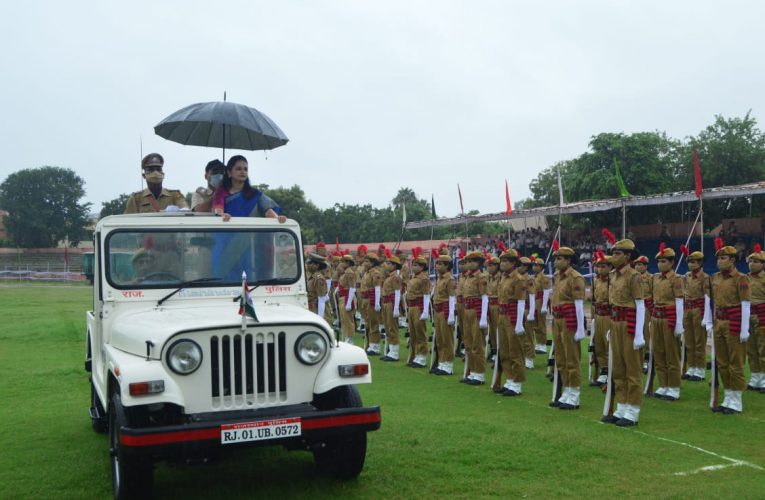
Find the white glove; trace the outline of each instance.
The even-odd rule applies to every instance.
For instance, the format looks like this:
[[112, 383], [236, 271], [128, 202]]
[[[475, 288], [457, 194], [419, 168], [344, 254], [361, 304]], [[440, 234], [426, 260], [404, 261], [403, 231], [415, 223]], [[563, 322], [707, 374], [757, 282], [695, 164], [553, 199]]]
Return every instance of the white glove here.
[[611, 333], [610, 329], [606, 332], [605, 336], [606, 342], [609, 343], [610, 343], [611, 339]]
[[709, 325], [706, 326], [707, 337], [712, 340], [714, 332], [713, 327], [714, 326]]
[[455, 321], [455, 314], [456, 296], [449, 296], [449, 307], [447, 320], [447, 324], [450, 326], [454, 325]]
[[394, 293], [393, 317], [394, 318], [399, 318], [400, 314], [399, 312], [400, 308], [401, 292], [400, 290], [395, 290]]
[[346, 312], [347, 311], [351, 311], [352, 309], [352, 303], [355, 295], [356, 289], [353, 287], [349, 288], [349, 292], [345, 307]]
[[479, 328], [486, 328], [488, 325], [487, 317], [488, 309], [488, 302], [489, 300], [488, 295], [484, 294], [482, 297], [481, 313], [480, 315]]
[[682, 319], [684, 314], [684, 302], [682, 298], [675, 298], [676, 314], [677, 318], [674, 333], [677, 338], [681, 337], [684, 331]]
[[704, 306], [704, 310], [702, 322], [706, 329], [710, 329], [713, 327], [713, 323], [711, 305], [711, 301], [709, 295], [705, 295], [704, 298], [705, 305]]
[[426, 294], [423, 297], [423, 310], [421, 315], [419, 319], [422, 320], [427, 320], [429, 317], [429, 313], [430, 295]]
[[645, 346], [644, 332], [643, 334], [645, 315], [645, 303], [643, 299], [639, 299], [635, 301], [636, 305], [636, 326], [635, 337], [633, 342], [633, 346], [634, 350], [639, 350]]
[[549, 297], [552, 291], [553, 290], [548, 288], [543, 291], [543, 297], [541, 307], [541, 312], [545, 314], [549, 312], [548, 306], [549, 302]]
[[583, 300], [579, 299], [574, 301], [575, 305], [577, 322], [577, 328], [575, 334], [574, 340], [578, 342], [582, 340], [585, 336], [584, 313], [583, 304]]
[[517, 300], [517, 317], [514, 331], [517, 335], [521, 336], [525, 334], [525, 330], [523, 324], [523, 317], [525, 310], [525, 300]]
[[374, 308], [375, 312], [379, 312], [381, 309], [380, 299], [381, 297], [381, 287], [379, 286], [375, 286], [374, 289]]
[[324, 295], [324, 296], [318, 298], [318, 315], [323, 317], [324, 315], [325, 308], [326, 302], [329, 300], [328, 295]]
[[750, 305], [751, 305], [750, 301], [742, 301], [741, 305], [742, 311], [742, 321], [740, 335], [740, 342], [743, 343], [748, 341], [750, 334], [749, 330], [750, 328]]
[[535, 306], [536, 301], [535, 296], [533, 297], [529, 296], [529, 313], [527, 319], [529, 321], [534, 321], [535, 317], [535, 310], [536, 304]]

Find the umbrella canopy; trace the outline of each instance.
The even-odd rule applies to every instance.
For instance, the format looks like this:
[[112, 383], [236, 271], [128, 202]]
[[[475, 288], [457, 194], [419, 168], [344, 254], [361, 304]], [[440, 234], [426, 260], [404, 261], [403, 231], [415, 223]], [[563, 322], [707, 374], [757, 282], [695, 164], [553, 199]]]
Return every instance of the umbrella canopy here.
[[266, 115], [251, 107], [231, 102], [210, 102], [193, 104], [173, 113], [154, 127], [155, 133], [164, 138], [181, 144], [244, 150], [270, 150], [286, 144], [289, 140], [279, 127]]

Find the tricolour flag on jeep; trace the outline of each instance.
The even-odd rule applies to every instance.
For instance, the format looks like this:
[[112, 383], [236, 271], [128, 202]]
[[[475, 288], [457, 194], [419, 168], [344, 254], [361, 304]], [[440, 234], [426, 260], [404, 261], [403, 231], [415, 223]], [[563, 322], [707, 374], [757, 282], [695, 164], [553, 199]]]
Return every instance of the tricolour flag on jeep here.
[[242, 331], [246, 331], [247, 321], [247, 316], [252, 317], [257, 323], [258, 319], [255, 310], [254, 303], [248, 289], [246, 272], [243, 271], [242, 276], [242, 292], [240, 298], [240, 305], [238, 313], [242, 316]]

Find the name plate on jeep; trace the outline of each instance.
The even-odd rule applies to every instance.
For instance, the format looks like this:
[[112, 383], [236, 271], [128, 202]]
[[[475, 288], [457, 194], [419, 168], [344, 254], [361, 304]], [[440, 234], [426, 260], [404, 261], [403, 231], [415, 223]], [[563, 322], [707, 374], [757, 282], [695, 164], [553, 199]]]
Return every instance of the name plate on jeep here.
[[298, 417], [232, 424], [226, 424], [221, 426], [221, 444], [228, 444], [284, 438], [300, 436], [302, 430], [301, 419]]

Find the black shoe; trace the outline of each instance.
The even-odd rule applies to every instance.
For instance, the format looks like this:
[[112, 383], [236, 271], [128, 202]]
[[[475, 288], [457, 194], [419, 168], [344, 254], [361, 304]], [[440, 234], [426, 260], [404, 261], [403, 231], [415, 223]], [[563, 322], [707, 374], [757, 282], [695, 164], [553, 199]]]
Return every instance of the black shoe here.
[[666, 399], [667, 396], [666, 395], [662, 395], [657, 393], [654, 393], [653, 396], [656, 399]]
[[501, 394], [506, 390], [508, 390], [503, 386], [499, 386], [501, 387], [497, 387], [493, 388], [493, 392], [497, 394]]
[[590, 382], [589, 385], [591, 387], [600, 387], [603, 385], [602, 383], [597, 381], [592, 381], [594, 382]]
[[688, 377], [689, 382], [690, 381], [697, 382], [705, 380], [703, 378], [696, 375], [692, 375]]
[[690, 374], [686, 373], [681, 376], [681, 379], [686, 380], [692, 379], [691, 378], [692, 376]]
[[609, 415], [606, 415], [601, 418], [601, 422], [610, 424], [614, 424], [619, 421], [619, 418], [614, 416], [613, 414]]
[[622, 419], [618, 419], [615, 423], [616, 426], [623, 427], [636, 426], [639, 424], [635, 421], [634, 421], [624, 418], [620, 418]]
[[561, 403], [557, 400], [553, 401], [551, 401], [548, 405], [548, 406], [556, 408], [559, 408], [561, 405]]
[[559, 407], [557, 407], [561, 410], [576, 410], [580, 408], [580, 406], [578, 405], [573, 405], [566, 403], [560, 403]]
[[432, 367], [429, 371], [430, 374], [437, 374], [437, 373], [440, 369], [439, 367], [435, 366], [436, 367]]
[[722, 413], [725, 415], [730, 415], [740, 413], [742, 413], [737, 410], [736, 410], [726, 407], [722, 407]]
[[421, 369], [426, 367], [427, 366], [418, 363], [412, 362], [412, 363], [407, 366], [411, 366], [409, 367], [414, 368]]
[[502, 392], [502, 394], [503, 396], [508, 397], [513, 397], [518, 396], [521, 394], [511, 389], [507, 389]]
[[365, 351], [368, 356], [378, 356], [381, 354], [378, 352], [373, 351], [369, 350], [367, 350]]
[[381, 361], [390, 362], [396, 362], [400, 360], [387, 356], [389, 355], [386, 355], [380, 358]]
[[661, 398], [667, 401], [677, 401], [680, 399], [672, 396], [666, 395]]
[[716, 406], [711, 408], [711, 411], [715, 413], [723, 413], [725, 408], [724, 407], [720, 405], [721, 406]]
[[759, 388], [757, 388], [751, 385], [752, 384], [747, 384], [746, 389], [749, 390], [759, 390]]
[[466, 377], [464, 377], [459, 380], [459, 383], [467, 384], [470, 379]]
[[438, 368], [434, 374], [440, 376], [448, 376], [453, 374], [446, 371]]
[[468, 379], [468, 380], [466, 383], [466, 384], [475, 386], [482, 385], [486, 382], [482, 381], [481, 381], [477, 379]]

